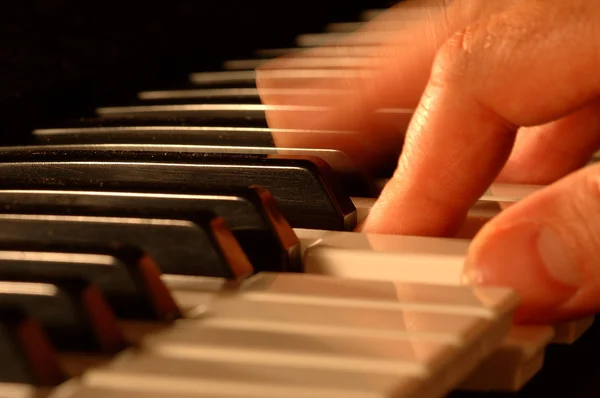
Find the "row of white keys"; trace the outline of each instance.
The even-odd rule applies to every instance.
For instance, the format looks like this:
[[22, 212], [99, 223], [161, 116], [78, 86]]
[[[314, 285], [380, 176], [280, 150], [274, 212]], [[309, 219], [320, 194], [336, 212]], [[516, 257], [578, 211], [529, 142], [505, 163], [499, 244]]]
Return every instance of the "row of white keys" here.
[[[427, 238], [421, 237], [374, 235], [298, 229], [296, 231], [302, 242], [305, 271], [310, 273], [331, 275], [343, 278], [398, 281], [420, 283], [432, 283], [446, 285], [460, 285], [463, 264], [470, 242], [464, 239]], [[514, 329], [502, 348], [490, 359], [490, 363], [503, 364], [484, 367], [464, 385], [476, 389], [488, 388], [510, 390], [516, 390], [523, 386], [534, 373], [541, 368], [545, 346], [550, 342], [569, 344], [579, 338], [592, 324], [594, 318], [587, 318], [576, 321], [562, 323], [547, 327], [531, 327], [525, 333], [521, 327]], [[481, 209], [472, 209], [470, 216], [477, 220], [488, 220], [501, 210], [497, 207], [486, 208]], [[366, 217], [374, 199], [355, 199], [360, 221]], [[488, 374], [493, 368], [493, 374]]]
[[221, 291], [222, 281], [208, 278], [164, 277], [181, 307], [188, 312], [188, 319], [181, 320], [173, 327], [145, 338], [140, 349], [125, 354], [107, 364], [87, 371], [79, 383], [59, 389], [53, 398], [97, 396], [101, 391], [125, 391], [134, 395], [143, 392], [173, 396], [268, 397], [408, 397], [431, 398], [442, 397], [460, 383], [503, 339], [510, 328], [512, 313], [518, 302], [518, 297], [508, 289], [419, 285], [387, 282], [355, 281], [308, 274], [264, 274], [251, 278], [237, 291]]

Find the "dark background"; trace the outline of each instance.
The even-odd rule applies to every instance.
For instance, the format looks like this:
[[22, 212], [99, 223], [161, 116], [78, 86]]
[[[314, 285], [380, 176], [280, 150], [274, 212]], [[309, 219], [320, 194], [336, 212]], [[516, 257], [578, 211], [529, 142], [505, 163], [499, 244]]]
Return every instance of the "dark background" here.
[[273, 0], [121, 0], [84, 1], [80, 0], [35, 0], [29, 1], [2, 2], [0, 6], [0, 143], [14, 142], [36, 126], [42, 126], [52, 119], [81, 115], [100, 104], [119, 102], [114, 100], [135, 93], [140, 89], [167, 86], [178, 81], [184, 81], [189, 72], [218, 68], [223, 60], [247, 57], [257, 48], [290, 46], [298, 33], [320, 32], [327, 22], [355, 20], [360, 10], [385, 5], [386, 1], [303, 0], [299, 1]]

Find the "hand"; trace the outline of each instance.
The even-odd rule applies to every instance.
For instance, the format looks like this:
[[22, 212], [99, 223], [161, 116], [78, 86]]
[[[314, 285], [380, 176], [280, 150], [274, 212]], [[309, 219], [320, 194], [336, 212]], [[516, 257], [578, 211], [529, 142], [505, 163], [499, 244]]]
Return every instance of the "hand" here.
[[[419, 8], [421, 2], [402, 4], [361, 29], [347, 40], [376, 31], [388, 32], [385, 40], [370, 49], [370, 62], [358, 78], [352, 69], [339, 71], [348, 75], [347, 79], [304, 81], [302, 87], [345, 89], [343, 98], [322, 96], [317, 104], [329, 107], [319, 118], [300, 118], [291, 113], [268, 112], [270, 127], [359, 131], [341, 143], [328, 135], [315, 135], [309, 140], [295, 143], [293, 135], [274, 135], [278, 146], [330, 147], [342, 149], [375, 171], [401, 152], [393, 178], [387, 184], [362, 230], [369, 232], [436, 236], [451, 235], [461, 224], [469, 208], [493, 181], [551, 185], [506, 210], [485, 226], [473, 240], [465, 267], [465, 278], [472, 283], [510, 286], [519, 292], [523, 301], [516, 320], [532, 322], [550, 321], [593, 314], [600, 310], [600, 223], [600, 165], [581, 169], [600, 145], [600, 21], [600, 3], [593, 0], [477, 0], [431, 1]], [[258, 84], [263, 103], [315, 105], [315, 98], [271, 97], [267, 89], [282, 85], [259, 72]], [[384, 120], [377, 108], [416, 108], [413, 115], [393, 115]], [[265, 66], [262, 71], [293, 61], [295, 57], [278, 60]], [[407, 23], [403, 15], [421, 15]], [[403, 134], [397, 132], [408, 125], [402, 147]], [[299, 56], [311, 56], [317, 48]]]

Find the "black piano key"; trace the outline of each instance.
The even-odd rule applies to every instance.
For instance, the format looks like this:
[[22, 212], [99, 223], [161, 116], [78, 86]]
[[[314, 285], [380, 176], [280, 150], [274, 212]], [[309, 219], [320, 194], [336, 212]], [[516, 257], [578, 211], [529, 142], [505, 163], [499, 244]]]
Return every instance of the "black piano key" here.
[[337, 230], [350, 230], [356, 228], [356, 210], [351, 200], [334, 176], [330, 167], [322, 159], [307, 157], [298, 158], [276, 155], [219, 155], [188, 152], [104, 151], [51, 150], [47, 148], [3, 148], [0, 152], [0, 170], [4, 177], [0, 183], [0, 189], [48, 189], [65, 187], [90, 190], [118, 189], [168, 193], [192, 193], [198, 189], [246, 188], [255, 184], [268, 189], [279, 204], [285, 217], [292, 227]]
[[10, 305], [17, 306], [28, 313], [31, 317], [39, 322], [56, 348], [63, 351], [77, 351], [103, 353], [115, 353], [125, 348], [127, 344], [117, 321], [100, 290], [93, 284], [83, 279], [63, 277], [4, 276], [0, 280], [0, 305]]
[[33, 134], [37, 142], [45, 144], [130, 143], [183, 144], [189, 144], [243, 146], [275, 147], [270, 129], [263, 127], [234, 127], [221, 120], [228, 127], [222, 127], [217, 125], [211, 126], [204, 123], [195, 123], [193, 119], [160, 117], [153, 118], [125, 117], [98, 118], [86, 118], [61, 122], [60, 126], [36, 129]]
[[57, 357], [55, 350], [46, 334], [39, 323], [18, 306], [0, 304], [0, 383], [21, 384], [37, 387], [46, 387], [55, 386], [66, 380], [66, 376]]
[[200, 103], [189, 102], [182, 104], [155, 104], [147, 105], [142, 103], [138, 105], [126, 106], [104, 107], [96, 109], [97, 115], [106, 118], [140, 117], [145, 118], [162, 118], [166, 117], [190, 119], [192, 123], [213, 123], [217, 122], [223, 125], [253, 127], [269, 127], [266, 118], [266, 111], [287, 112], [294, 112], [308, 118], [320, 117], [327, 108], [319, 106], [274, 105], [226, 103], [222, 104]]
[[28, 242], [41, 242], [45, 244], [75, 244], [103, 245], [113, 242], [138, 247], [150, 255], [156, 262], [162, 273], [169, 274], [190, 275], [236, 279], [243, 278], [254, 273], [251, 264], [222, 219], [209, 212], [197, 213], [194, 223], [182, 220], [162, 219], [45, 215], [33, 214], [0, 214], [0, 241], [4, 244]]
[[139, 92], [138, 99], [147, 103], [168, 101], [168, 103], [176, 104], [185, 103], [184, 101], [204, 101], [207, 103], [239, 103], [260, 104], [261, 102], [257, 88], [205, 88], [201, 89], [158, 90]]
[[287, 221], [283, 218], [275, 201], [265, 189], [254, 187], [253, 188], [189, 195], [109, 192], [29, 190], [17, 191], [0, 191], [0, 213], [74, 215], [114, 217], [124, 217], [187, 220], [194, 223], [197, 213], [211, 211], [223, 218], [246, 253], [256, 272], [265, 271], [301, 271], [300, 243]]
[[33, 242], [7, 243], [0, 240], [0, 278], [14, 276], [25, 278], [31, 276], [37, 278], [45, 276], [60, 277], [78, 277], [95, 283], [104, 295], [111, 308], [118, 318], [139, 320], [170, 321], [181, 315], [177, 306], [168, 289], [161, 280], [159, 269], [152, 258], [138, 248], [110, 243], [104, 245], [60, 244], [49, 244], [42, 242]]
[[113, 144], [115, 143], [82, 144], [70, 143], [66, 145], [54, 145], [49, 149], [56, 150], [127, 151], [175, 152], [173, 153], [189, 152], [211, 154], [266, 155], [264, 156], [279, 155], [294, 157], [303, 157], [307, 156], [322, 159], [331, 167], [346, 192], [350, 195], [364, 197], [377, 197], [381, 191], [374, 179], [368, 177], [366, 171], [359, 168], [341, 151], [330, 149], [290, 148], [278, 148], [254, 146], [222, 145], [202, 145], [196, 144], [188, 145], [166, 144], [158, 144], [154, 142], [148, 142], [143, 144], [123, 143]]

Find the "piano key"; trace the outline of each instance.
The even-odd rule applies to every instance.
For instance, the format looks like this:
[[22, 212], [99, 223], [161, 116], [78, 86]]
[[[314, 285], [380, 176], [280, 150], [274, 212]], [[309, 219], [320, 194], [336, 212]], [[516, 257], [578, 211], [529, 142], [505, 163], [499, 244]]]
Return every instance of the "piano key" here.
[[[133, 394], [157, 392], [162, 396], [203, 397], [232, 397], [280, 398], [284, 396], [291, 398], [303, 398], [308, 396], [316, 398], [356, 398], [385, 397], [409, 395], [414, 390], [419, 391], [419, 381], [409, 376], [382, 374], [366, 369], [361, 372], [351, 372], [340, 370], [313, 369], [309, 366], [304, 368], [294, 368], [258, 363], [247, 364], [214, 360], [207, 360], [171, 358], [149, 353], [141, 353], [137, 355], [121, 356], [115, 361], [102, 367], [96, 368], [86, 373], [83, 379], [84, 391], [90, 388], [102, 388], [108, 391], [126, 391]], [[398, 395], [391, 395], [393, 391], [398, 391]], [[425, 398], [429, 396], [416, 395]]]
[[339, 45], [346, 46], [376, 46], [385, 43], [390, 37], [390, 33], [387, 31], [364, 31], [354, 35], [346, 33], [331, 32], [308, 34], [299, 35], [296, 40], [296, 44], [300, 47], [335, 46]]
[[328, 57], [341, 57], [345, 56], [352, 57], [372, 57], [376, 56], [372, 46], [346, 46], [341, 45], [333, 47], [322, 47], [310, 48], [310, 52], [307, 54], [307, 48], [297, 48], [261, 49], [255, 52], [257, 57], [272, 58], [281, 56], [292, 55], [296, 57], [302, 57], [305, 53], [309, 56]]
[[92, 245], [114, 242], [138, 247], [148, 253], [156, 262], [162, 272], [189, 275], [216, 276], [231, 279], [244, 278], [253, 272], [252, 266], [221, 218], [209, 213], [204, 213], [205, 219], [199, 213], [195, 223], [180, 220], [116, 217], [103, 217], [27, 214], [0, 214], [0, 242], [5, 243], [42, 242], [46, 244], [87, 244]]
[[520, 326], [512, 328], [500, 349], [495, 352], [482, 362], [478, 367], [460, 386], [460, 390], [479, 391], [518, 391], [526, 385], [543, 367], [546, 347], [551, 343], [555, 333], [551, 327], [543, 326]]
[[326, 32], [339, 33], [350, 33], [355, 31], [365, 26], [365, 22], [339, 22], [335, 23], [331, 23], [326, 25], [325, 30]]
[[[38, 129], [33, 132], [35, 139], [41, 144], [70, 144], [77, 143], [81, 144], [104, 143], [146, 143], [169, 144], [186, 144], [254, 146], [275, 147], [272, 136], [272, 129], [266, 128], [177, 125], [179, 121], [173, 123], [168, 119], [158, 119], [142, 120], [135, 118], [109, 118], [107, 119], [91, 119], [83, 121], [82, 126], [71, 126], [67, 127]], [[314, 134], [314, 131], [300, 130], [274, 130], [278, 132], [287, 132], [297, 134]]]
[[65, 380], [66, 376], [62, 368], [56, 353], [41, 325], [19, 306], [0, 304], [0, 355], [2, 359], [0, 369], [0, 395], [4, 397], [8, 395], [6, 390], [12, 385], [14, 389], [19, 385], [37, 387], [57, 385]]
[[[92, 151], [151, 152], [188, 153], [258, 155], [279, 155], [294, 158], [310, 157], [322, 159], [332, 168], [344, 189], [348, 194], [375, 197], [380, 193], [375, 184], [367, 175], [366, 171], [358, 168], [343, 151], [329, 149], [265, 147], [257, 146], [221, 145], [205, 145], [195, 144], [191, 145], [147, 143], [139, 144], [127, 143], [71, 144], [66, 145], [38, 146], [35, 150], [58, 151]], [[19, 150], [19, 147], [11, 147], [11, 150]], [[25, 150], [29, 147], [21, 147], [20, 150]]]
[[[192, 280], [175, 280], [170, 278], [167, 282], [180, 306], [188, 309], [190, 316], [199, 320], [184, 320], [180, 327], [192, 327], [196, 324], [258, 331], [265, 330], [300, 333], [311, 338], [316, 334], [355, 336], [388, 336], [409, 335], [418, 328], [420, 339], [444, 340], [443, 334], [461, 335], [465, 341], [473, 338], [467, 317], [458, 312], [437, 315], [429, 320], [430, 313], [420, 308], [404, 308], [401, 318], [394, 315], [395, 307], [371, 307], [352, 300], [382, 300], [394, 303], [412, 298], [409, 291], [400, 297], [395, 286], [404, 282], [377, 282], [352, 279], [329, 279], [321, 280], [313, 275], [302, 275], [300, 281], [282, 275], [268, 274], [259, 274], [243, 283], [241, 292], [234, 295], [228, 294], [228, 285], [203, 278]], [[462, 385], [461, 389], [475, 389], [516, 390], [530, 379], [529, 375], [538, 371], [546, 347], [554, 335], [554, 329], [549, 326], [511, 328], [508, 337]], [[441, 298], [433, 296], [433, 305]], [[490, 364], [495, 364], [491, 375]]]
[[40, 323], [55, 347], [60, 350], [102, 353], [115, 353], [125, 348], [126, 344], [124, 337], [114, 315], [101, 292], [94, 284], [79, 278], [56, 277], [10, 276], [4, 275], [0, 281], [0, 304], [17, 306], [28, 313], [31, 317]]
[[160, 272], [152, 259], [139, 249], [129, 246], [118, 246], [112, 243], [103, 246], [68, 244], [55, 245], [33, 242], [8, 245], [0, 241], [0, 278], [13, 275], [25, 278], [29, 277], [40, 278], [45, 276], [58, 277], [78, 277], [95, 284], [102, 292], [115, 315], [120, 318], [154, 321], [170, 321], [180, 316], [179, 310], [168, 290], [160, 278]]
[[[144, 351], [179, 360], [194, 360], [188, 365], [206, 361], [223, 363], [229, 369], [241, 365], [247, 369], [277, 365], [281, 369], [305, 372], [303, 362], [310, 361], [310, 368], [322, 368], [311, 377], [306, 376], [299, 378], [306, 386], [316, 382], [315, 377], [321, 373], [321, 380], [334, 380], [330, 373], [349, 372], [343, 378], [336, 377], [335, 383], [357, 390], [369, 386], [363, 382], [355, 387], [348, 385], [348, 380], [372, 374], [392, 376], [389, 382], [411, 376], [417, 379], [415, 396], [424, 396], [425, 391], [439, 397], [461, 379], [461, 373], [466, 372], [487, 354], [477, 350], [490, 348], [489, 343], [501, 339], [511, 322], [511, 312], [518, 300], [505, 289], [455, 288], [385, 284], [370, 282], [345, 281], [308, 275], [294, 275], [258, 274], [255, 283], [237, 293], [235, 299], [250, 300], [254, 303], [288, 305], [291, 311], [280, 310], [277, 314], [285, 317], [273, 319], [282, 325], [294, 322], [293, 309], [306, 304], [333, 306], [332, 309], [348, 308], [376, 311], [395, 310], [400, 317], [412, 313], [420, 313], [424, 322], [410, 324], [415, 328], [406, 334], [401, 332], [384, 337], [375, 332], [349, 336], [343, 333], [315, 331], [306, 336], [306, 329], [271, 330], [259, 332], [250, 329], [242, 322], [236, 327], [218, 327], [203, 324], [203, 319], [181, 321], [179, 327], [148, 336], [143, 343]], [[108, 365], [109, 369], [96, 369], [86, 374], [85, 385], [90, 385], [90, 377], [96, 385], [106, 385], [120, 375], [137, 367], [136, 373], [143, 373], [150, 368], [141, 369], [149, 360], [133, 356], [131, 361], [124, 360], [120, 366]], [[465, 329], [439, 327], [440, 337], [426, 333], [439, 321], [438, 315], [463, 319]], [[340, 315], [339, 323], [350, 322], [349, 327], [357, 322], [357, 317], [346, 318]], [[394, 300], [382, 300], [390, 287]], [[239, 378], [235, 372], [228, 372], [232, 382]], [[443, 363], [436, 355], [440, 350], [445, 353]], [[433, 392], [424, 387], [432, 385], [441, 390]], [[458, 330], [468, 331], [470, 339], [460, 334]], [[215, 300], [208, 307], [209, 319]], [[312, 316], [308, 313], [301, 316], [301, 321]], [[273, 372], [263, 371], [256, 374], [273, 375]], [[380, 383], [372, 383], [375, 388], [385, 387]], [[376, 344], [381, 344], [387, 348], [381, 351]], [[161, 371], [155, 366], [152, 376]], [[233, 304], [228, 311], [235, 311], [237, 307]], [[215, 309], [212, 313], [218, 317], [219, 309]], [[383, 391], [395, 390], [388, 385]], [[256, 316], [263, 317], [257, 307]], [[438, 378], [442, 373], [446, 376], [443, 380]], [[340, 296], [340, 288], [347, 294]], [[193, 374], [207, 374], [195, 370]]]
[[35, 151], [33, 147], [11, 149], [4, 147], [0, 153], [0, 169], [5, 177], [0, 185], [1, 189], [60, 189], [66, 185], [77, 189], [98, 190], [130, 189], [164, 193], [192, 193], [197, 189], [246, 188], [254, 184], [268, 189], [279, 204], [285, 217], [292, 227], [303, 227], [319, 229], [350, 230], [356, 226], [356, 213], [352, 202], [335, 178], [329, 165], [318, 158], [294, 158], [278, 155], [218, 155], [193, 153], [94, 151]]
[[[216, 88], [212, 89], [189, 89], [162, 91], [146, 91], [138, 94], [138, 98], [148, 104], [155, 103], [165, 102], [173, 104], [182, 103], [193, 103], [199, 101], [216, 104], [223, 103], [235, 103], [258, 104], [262, 103], [258, 90], [254, 88]], [[289, 97], [296, 96], [305, 100], [312, 97], [316, 100], [322, 97], [327, 96], [340, 98], [348, 92], [342, 89], [320, 89], [312, 88], [306, 89], [298, 88], [262, 89], [261, 94], [271, 96], [269, 97], [280, 96]]]
[[189, 195], [85, 191], [19, 190], [0, 190], [0, 213], [12, 213], [23, 214], [32, 213], [80, 215], [84, 216], [127, 217], [182, 220], [194, 223], [197, 215], [210, 211], [222, 217], [242, 247], [256, 271], [300, 271], [301, 265], [299, 242], [292, 229], [281, 215], [278, 207], [274, 200], [266, 190], [255, 187], [248, 189], [209, 192], [203, 195]]
[[[261, 71], [261, 77], [269, 79], [287, 80], [296, 79], [333, 79], [364, 78], [369, 76], [364, 70], [331, 69], [303, 69], [270, 69]], [[194, 73], [190, 75], [190, 82], [196, 85], [203, 85], [242, 84], [254, 87], [256, 80], [256, 72], [253, 70], [239, 71], [234, 71], [206, 72]]]
[[[461, 239], [390, 235], [381, 235], [343, 232], [319, 231], [296, 229], [296, 233], [301, 241], [305, 273], [329, 275], [337, 277], [363, 280], [398, 281], [413, 283], [430, 283], [442, 285], [461, 285], [464, 260], [467, 255], [470, 241]], [[589, 326], [592, 318], [585, 318], [577, 321], [554, 324], [555, 336], [553, 343], [573, 343]]]
[[[311, 57], [310, 56], [293, 58], [277, 64], [277, 67], [283, 69], [293, 69], [314, 68], [318, 69], [323, 68], [359, 68], [370, 67], [372, 64], [372, 60], [365, 57]], [[270, 59], [247, 59], [245, 60], [234, 60], [226, 61], [223, 66], [225, 70], [252, 70], [258, 68]]]

